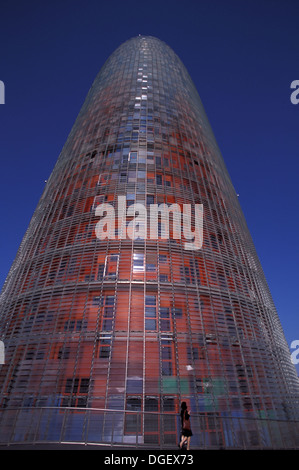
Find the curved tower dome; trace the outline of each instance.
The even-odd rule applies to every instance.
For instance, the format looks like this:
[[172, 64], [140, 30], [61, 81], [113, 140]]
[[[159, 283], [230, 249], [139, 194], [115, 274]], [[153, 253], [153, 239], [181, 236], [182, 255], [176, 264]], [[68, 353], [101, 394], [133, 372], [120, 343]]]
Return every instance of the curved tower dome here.
[[[181, 401], [186, 401], [192, 412], [193, 448], [234, 447], [241, 448], [294, 446], [295, 434], [292, 420], [297, 418], [298, 382], [278, 317], [237, 197], [196, 90], [182, 62], [164, 42], [152, 37], [138, 36], [125, 42], [109, 58], [95, 79], [45, 188], [2, 290], [0, 337], [5, 346], [5, 363], [0, 370], [0, 443], [68, 442], [149, 446], [176, 446], [180, 425], [178, 416]], [[202, 208], [203, 235], [198, 246], [191, 246], [185, 226], [194, 232], [200, 221], [195, 208]], [[171, 206], [181, 216], [190, 207], [191, 218], [170, 216], [168, 226], [165, 215]], [[156, 226], [156, 236], [152, 236], [150, 222]], [[179, 231], [173, 223], [179, 219]]]

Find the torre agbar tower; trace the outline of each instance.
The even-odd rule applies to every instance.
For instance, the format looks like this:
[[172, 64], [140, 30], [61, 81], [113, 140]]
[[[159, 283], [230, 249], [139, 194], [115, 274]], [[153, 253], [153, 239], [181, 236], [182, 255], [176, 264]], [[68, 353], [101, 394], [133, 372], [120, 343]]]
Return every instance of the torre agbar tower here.
[[[0, 336], [5, 348], [5, 363], [0, 366], [0, 444], [58, 443], [99, 444], [156, 448], [176, 448], [180, 433], [180, 403], [185, 400], [191, 410], [192, 448], [281, 448], [298, 446], [298, 381], [278, 316], [234, 189], [196, 90], [182, 62], [165, 43], [153, 37], [139, 36], [126, 41], [108, 59], [96, 77], [44, 190], [2, 290]], [[166, 219], [159, 209], [157, 217], [158, 236], [149, 236], [150, 207], [191, 207], [191, 229], [195, 228], [195, 207], [202, 204], [203, 240], [199, 249], [187, 248], [185, 236], [175, 237], [174, 216], [169, 218], [169, 234], [165, 236]], [[95, 232], [102, 222], [104, 237]], [[147, 211], [137, 218], [142, 205]]]

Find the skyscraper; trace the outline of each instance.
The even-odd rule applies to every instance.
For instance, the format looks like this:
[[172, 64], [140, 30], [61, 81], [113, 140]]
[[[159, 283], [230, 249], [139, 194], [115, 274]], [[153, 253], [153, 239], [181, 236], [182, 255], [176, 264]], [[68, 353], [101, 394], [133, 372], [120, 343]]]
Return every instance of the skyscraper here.
[[[298, 410], [298, 381], [280, 323], [236, 194], [196, 90], [182, 62], [166, 44], [153, 37], [138, 36], [125, 42], [109, 58], [96, 77], [45, 188], [2, 290], [0, 336], [5, 346], [5, 362], [0, 371], [1, 412], [0, 443], [68, 442], [172, 447], [177, 443], [180, 427], [179, 413], [181, 401], [186, 401], [192, 411], [193, 447], [213, 448], [295, 447]], [[167, 224], [161, 209], [190, 207], [190, 229], [195, 231], [195, 207], [203, 206], [203, 240], [199, 247], [186, 247], [186, 237], [175, 234], [175, 215]], [[156, 222], [157, 237], [150, 236], [150, 222]], [[150, 209], [159, 207], [157, 218], [150, 217]]]

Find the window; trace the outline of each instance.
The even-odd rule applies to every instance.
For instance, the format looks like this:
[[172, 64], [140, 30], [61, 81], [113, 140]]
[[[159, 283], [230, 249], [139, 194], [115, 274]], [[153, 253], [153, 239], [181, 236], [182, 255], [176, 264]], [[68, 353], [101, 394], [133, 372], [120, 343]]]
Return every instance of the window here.
[[99, 342], [99, 358], [102, 359], [109, 359], [111, 350], [111, 336], [109, 335], [104, 335], [100, 337]]
[[111, 254], [106, 256], [106, 260], [104, 276], [104, 280], [116, 280], [118, 275], [119, 255], [117, 254]]
[[87, 324], [87, 322], [86, 321], [78, 320], [67, 320], [64, 324], [64, 331], [80, 331], [83, 329], [81, 328], [86, 328]]
[[76, 393], [78, 389], [79, 379], [77, 378], [74, 379], [70, 378], [66, 380], [65, 393]]
[[194, 360], [198, 360], [199, 358], [199, 351], [197, 347], [192, 347], [188, 346], [187, 349], [187, 358], [191, 363]]
[[142, 253], [134, 253], [133, 256], [133, 272], [144, 272], [144, 254]]
[[65, 394], [70, 396], [65, 397], [62, 401], [62, 406], [82, 407], [86, 407], [87, 403], [87, 396], [89, 388], [90, 380], [89, 378], [80, 378], [70, 378], [66, 379], [65, 390]]
[[[131, 433], [135, 434], [137, 432], [141, 432], [141, 397], [137, 396], [129, 396], [127, 399], [126, 406], [126, 410], [130, 411], [130, 413], [126, 413], [125, 422], [125, 432], [127, 433]], [[133, 413], [134, 410], [137, 413]]]
[[[98, 183], [99, 186], [103, 186], [106, 185], [109, 180], [109, 176], [108, 173], [105, 173], [101, 174], [99, 178]], [[100, 199], [103, 196], [99, 196]]]
[[110, 331], [113, 329], [114, 307], [115, 309], [115, 296], [111, 295], [107, 295], [104, 299], [104, 302], [102, 310], [102, 331]]
[[114, 296], [108, 296], [110, 295], [106, 296], [106, 305], [114, 305]]
[[94, 296], [92, 299], [92, 305], [94, 306], [98, 306], [102, 305], [102, 296]]
[[146, 271], [151, 272], [155, 272], [156, 270], [156, 265], [153, 263], [147, 263], [146, 266]]
[[103, 278], [105, 268], [105, 264], [102, 263], [98, 265], [98, 269], [97, 280], [102, 280]]
[[128, 193], [126, 196], [127, 203], [127, 207], [129, 207], [129, 206], [134, 204], [135, 202], [135, 194], [133, 193]]
[[92, 209], [94, 209], [99, 205], [105, 202], [105, 196], [103, 195], [99, 195], [94, 198], [94, 200], [93, 204]]
[[161, 340], [161, 359], [162, 375], [165, 376], [169, 376], [173, 375], [172, 368], [172, 344], [171, 340], [165, 339], [166, 340]]
[[150, 164], [154, 164], [154, 159], [153, 155], [148, 153], [147, 156], [147, 163]]
[[137, 177], [138, 175], [138, 180], [144, 180], [146, 176], [146, 172], [144, 170], [140, 170], [139, 172], [138, 170]]
[[120, 183], [125, 183], [127, 179], [127, 173], [120, 173], [119, 180]]
[[130, 152], [129, 155], [129, 159], [128, 159], [130, 163], [136, 163], [137, 161], [137, 152]]
[[180, 267], [181, 276], [181, 280], [186, 282], [186, 284], [192, 284], [196, 283], [195, 272], [194, 266], [192, 260], [190, 260], [189, 265], [185, 265]]
[[98, 264], [97, 280], [103, 281], [109, 281], [116, 280], [118, 275], [119, 259], [119, 255], [117, 254], [110, 254], [108, 255], [99, 257]]
[[88, 393], [89, 385], [89, 378], [82, 378], [80, 384], [79, 394], [80, 393]]
[[158, 397], [152, 396], [145, 396], [144, 409], [145, 413], [144, 418], [144, 433], [145, 431], [144, 439], [145, 444], [159, 444], [159, 413], [158, 415], [159, 409], [159, 401]]
[[170, 309], [167, 307], [160, 307], [160, 327], [161, 331], [169, 331], [170, 329]]
[[154, 202], [155, 198], [154, 195], [152, 195], [148, 194], [147, 197], [146, 202], [147, 200], [147, 205], [151, 205], [155, 203]]
[[215, 234], [210, 234], [211, 243], [213, 248], [216, 250], [218, 250], [218, 246]]
[[26, 353], [25, 360], [33, 360], [35, 353], [35, 349], [28, 349]]
[[136, 377], [133, 377], [127, 378], [126, 385], [126, 392], [127, 394], [134, 393], [142, 393], [143, 385], [143, 381], [142, 377], [134, 376]]
[[122, 155], [122, 159], [121, 161], [123, 165], [126, 165], [128, 161], [128, 154], [124, 154]]
[[182, 318], [183, 312], [182, 308], [173, 307], [175, 308], [172, 309], [172, 314], [177, 318]]
[[157, 258], [157, 254], [147, 253], [146, 260], [146, 271], [150, 273], [154, 273], [156, 272]]
[[146, 295], [146, 303], [149, 305], [156, 305], [156, 296], [154, 295]]
[[175, 400], [174, 398], [169, 396], [165, 396], [164, 398], [163, 396], [163, 411], [166, 412], [170, 412], [175, 411]]
[[154, 295], [146, 295], [145, 298], [145, 330], [156, 330], [156, 296]]
[[65, 347], [61, 348], [58, 352], [58, 356], [56, 357], [60, 360], [61, 359], [69, 359], [70, 357], [70, 348], [68, 347]]
[[128, 174], [128, 180], [129, 184], [131, 182], [136, 182], [136, 170], [131, 170], [133, 171], [129, 171]]

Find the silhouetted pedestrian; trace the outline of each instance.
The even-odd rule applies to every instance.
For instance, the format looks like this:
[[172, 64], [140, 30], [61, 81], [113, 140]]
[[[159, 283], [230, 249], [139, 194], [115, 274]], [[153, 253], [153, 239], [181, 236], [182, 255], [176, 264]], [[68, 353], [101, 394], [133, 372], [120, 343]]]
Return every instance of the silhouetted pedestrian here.
[[191, 428], [190, 418], [190, 414], [188, 411], [186, 402], [182, 402], [181, 407], [181, 423], [182, 433], [181, 437], [180, 448], [187, 442], [187, 450], [191, 449], [190, 448], [190, 441], [191, 437], [193, 434]]

